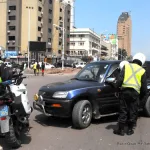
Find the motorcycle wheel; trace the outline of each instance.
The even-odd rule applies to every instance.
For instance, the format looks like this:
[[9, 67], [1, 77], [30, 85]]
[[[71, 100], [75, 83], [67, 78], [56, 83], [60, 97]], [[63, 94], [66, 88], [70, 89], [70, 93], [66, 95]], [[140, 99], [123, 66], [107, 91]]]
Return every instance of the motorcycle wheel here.
[[14, 129], [13, 124], [14, 123], [10, 123], [10, 128], [8, 133], [6, 133], [5, 138], [6, 141], [11, 148], [19, 148], [21, 146], [21, 142], [18, 138], [18, 137]]

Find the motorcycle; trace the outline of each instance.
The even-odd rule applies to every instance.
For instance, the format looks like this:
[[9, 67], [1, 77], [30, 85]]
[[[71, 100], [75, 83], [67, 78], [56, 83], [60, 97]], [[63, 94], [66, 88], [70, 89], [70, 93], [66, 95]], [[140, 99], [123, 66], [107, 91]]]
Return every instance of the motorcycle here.
[[1, 93], [0, 98], [0, 133], [4, 136], [5, 140], [11, 148], [18, 148], [21, 146], [21, 142], [19, 139], [21, 132], [26, 131], [24, 132], [29, 132], [30, 127], [29, 124], [29, 119], [31, 112], [32, 114], [33, 109], [30, 105], [27, 95], [27, 90], [26, 85], [22, 83], [23, 79], [27, 77], [23, 77], [22, 71], [21, 71], [18, 73], [13, 75], [12, 80], [8, 80], [0, 84]]

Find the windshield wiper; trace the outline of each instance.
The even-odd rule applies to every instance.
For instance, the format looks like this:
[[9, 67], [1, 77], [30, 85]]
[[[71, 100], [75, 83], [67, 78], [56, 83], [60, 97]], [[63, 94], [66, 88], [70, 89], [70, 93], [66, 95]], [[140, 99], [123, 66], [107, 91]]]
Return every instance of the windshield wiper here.
[[75, 78], [70, 79], [72, 80], [79, 80], [79, 79], [75, 77]]
[[97, 80], [93, 79], [80, 79], [83, 81], [92, 81], [97, 82]]

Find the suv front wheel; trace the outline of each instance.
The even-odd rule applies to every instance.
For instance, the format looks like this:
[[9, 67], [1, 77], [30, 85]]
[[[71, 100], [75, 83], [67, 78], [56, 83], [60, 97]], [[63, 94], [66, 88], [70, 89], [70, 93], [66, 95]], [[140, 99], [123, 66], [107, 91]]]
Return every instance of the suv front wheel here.
[[91, 103], [87, 100], [83, 100], [78, 102], [77, 102], [74, 107], [72, 113], [72, 119], [73, 125], [76, 129], [77, 128], [81, 129], [86, 128], [90, 125], [92, 118], [92, 107]]

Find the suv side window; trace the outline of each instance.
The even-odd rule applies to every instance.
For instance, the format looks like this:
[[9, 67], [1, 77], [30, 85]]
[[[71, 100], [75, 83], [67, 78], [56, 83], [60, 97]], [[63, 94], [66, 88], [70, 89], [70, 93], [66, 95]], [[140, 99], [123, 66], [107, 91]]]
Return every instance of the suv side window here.
[[118, 70], [120, 69], [116, 69], [119, 67], [119, 64], [113, 64], [111, 67], [109, 72], [107, 76], [109, 77], [109, 76], [113, 77], [117, 77], [120, 71]]

